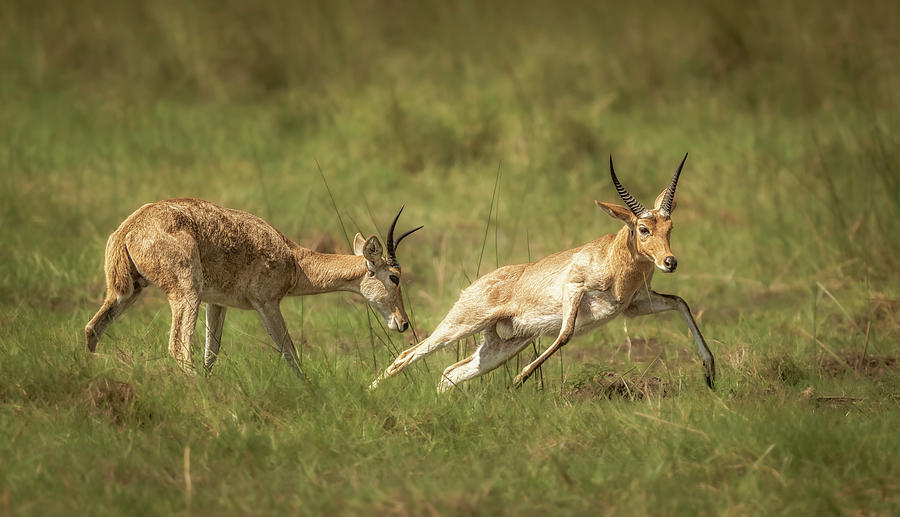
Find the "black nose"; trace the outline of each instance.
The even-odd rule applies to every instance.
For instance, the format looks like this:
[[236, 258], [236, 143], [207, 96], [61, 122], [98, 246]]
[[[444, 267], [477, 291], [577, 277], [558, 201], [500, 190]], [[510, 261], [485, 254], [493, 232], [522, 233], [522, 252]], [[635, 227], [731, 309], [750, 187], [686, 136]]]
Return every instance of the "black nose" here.
[[673, 272], [676, 269], [677, 265], [677, 261], [675, 257], [673, 256], [669, 256], [664, 259], [664, 263], [667, 268], [668, 268], [669, 272]]
[[407, 330], [409, 326], [408, 322], [403, 322], [400, 326], [400, 331], [402, 332]]

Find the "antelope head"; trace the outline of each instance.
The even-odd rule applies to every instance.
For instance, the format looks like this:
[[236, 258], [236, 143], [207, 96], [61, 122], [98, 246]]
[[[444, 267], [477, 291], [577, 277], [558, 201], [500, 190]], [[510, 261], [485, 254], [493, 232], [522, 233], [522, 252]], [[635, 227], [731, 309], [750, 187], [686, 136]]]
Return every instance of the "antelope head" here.
[[382, 257], [383, 248], [378, 238], [374, 235], [365, 240], [361, 234], [357, 233], [353, 243], [354, 253], [358, 256], [363, 256], [366, 261], [367, 272], [360, 284], [360, 291], [362, 295], [384, 318], [390, 329], [402, 332], [409, 328], [408, 318], [404, 308], [400, 286], [401, 268], [396, 255], [396, 250], [399, 244], [405, 237], [422, 228], [421, 226], [408, 231], [395, 240], [394, 235], [395, 226], [403, 209], [402, 207], [391, 224], [387, 234], [387, 250], [386, 257]]
[[653, 209], [648, 210], [627, 191], [618, 180], [613, 167], [612, 157], [610, 157], [610, 175], [618, 193], [628, 208], [619, 205], [595, 201], [595, 203], [609, 215], [624, 222], [630, 228], [630, 238], [636, 255], [652, 262], [663, 272], [670, 273], [676, 270], [677, 261], [670, 248], [670, 235], [672, 227], [671, 215], [676, 205], [675, 193], [679, 177], [686, 158], [686, 154], [666, 189], [656, 198]]

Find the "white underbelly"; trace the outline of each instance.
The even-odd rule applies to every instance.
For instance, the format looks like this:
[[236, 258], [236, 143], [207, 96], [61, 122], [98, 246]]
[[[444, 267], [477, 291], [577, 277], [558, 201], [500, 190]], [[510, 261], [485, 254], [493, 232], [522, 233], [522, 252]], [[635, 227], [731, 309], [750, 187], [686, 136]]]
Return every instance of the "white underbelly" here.
[[621, 304], [617, 303], [609, 291], [593, 291], [585, 294], [582, 300], [576, 320], [576, 333], [582, 333], [598, 327], [604, 324], [617, 316], [621, 312], [622, 308]]
[[[561, 306], [556, 312], [548, 313], [532, 312], [515, 316], [509, 321], [505, 320], [498, 323], [496, 328], [499, 336], [504, 339], [509, 339], [513, 337], [535, 337], [541, 335], [558, 335], [561, 329], [563, 321], [563, 316]], [[585, 294], [582, 299], [575, 322], [575, 333], [580, 334], [599, 327], [617, 316], [622, 310], [622, 304], [615, 302], [610, 293], [605, 291], [593, 291]]]

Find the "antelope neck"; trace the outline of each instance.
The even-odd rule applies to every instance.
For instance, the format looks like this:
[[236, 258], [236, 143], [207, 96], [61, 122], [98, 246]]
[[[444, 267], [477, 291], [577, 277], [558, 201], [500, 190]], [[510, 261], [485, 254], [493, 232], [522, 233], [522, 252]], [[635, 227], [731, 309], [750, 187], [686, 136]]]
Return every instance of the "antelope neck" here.
[[349, 291], [359, 293], [361, 281], [368, 271], [364, 257], [353, 255], [320, 253], [305, 249], [294, 250], [297, 264], [297, 277], [291, 294], [315, 294], [336, 291]]

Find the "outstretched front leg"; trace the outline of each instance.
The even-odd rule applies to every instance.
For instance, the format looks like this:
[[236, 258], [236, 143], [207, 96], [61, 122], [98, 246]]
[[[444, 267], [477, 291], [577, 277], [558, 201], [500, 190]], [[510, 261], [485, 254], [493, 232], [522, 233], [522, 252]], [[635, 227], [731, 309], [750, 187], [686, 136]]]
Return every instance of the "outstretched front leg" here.
[[[382, 374], [372, 382], [369, 389], [375, 389], [382, 380], [395, 375], [407, 367], [428, 355], [461, 339], [465, 338], [482, 330], [491, 324], [494, 318], [476, 304], [480, 303], [480, 298], [461, 298], [452, 308], [430, 336], [399, 354], [392, 364], [386, 368]], [[472, 314], [481, 314], [477, 317], [473, 317]]]
[[514, 380], [514, 387], [519, 388], [530, 377], [535, 370], [539, 367], [554, 353], [568, 342], [574, 333], [577, 313], [582, 300], [584, 292], [580, 285], [571, 285], [567, 290], [563, 305], [563, 323], [561, 327], [560, 333], [554, 343], [549, 347], [536, 359], [525, 367], [519, 375]]
[[407, 367], [428, 355], [446, 346], [481, 330], [484, 324], [474, 327], [456, 326], [445, 324], [446, 320], [436, 329], [433, 334], [418, 344], [411, 347], [399, 354], [393, 363], [377, 378], [370, 384], [370, 389], [375, 389], [382, 380], [395, 375]]
[[715, 363], [714, 358], [701, 333], [696, 323], [688, 305], [681, 297], [675, 295], [661, 294], [650, 290], [648, 294], [640, 293], [624, 312], [625, 316], [630, 317], [652, 314], [672, 310], [678, 311], [688, 326], [699, 350], [705, 370], [706, 383], [710, 388], [714, 388], [715, 378]]

